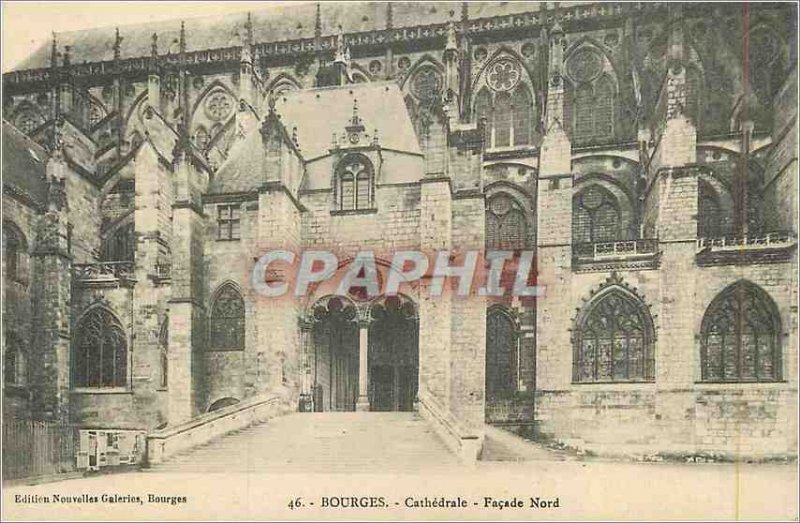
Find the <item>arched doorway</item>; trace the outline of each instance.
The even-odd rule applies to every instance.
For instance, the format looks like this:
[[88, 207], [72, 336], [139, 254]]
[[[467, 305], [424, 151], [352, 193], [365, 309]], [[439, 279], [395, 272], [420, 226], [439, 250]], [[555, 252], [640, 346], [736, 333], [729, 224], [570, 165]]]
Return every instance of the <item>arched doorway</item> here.
[[314, 411], [354, 411], [358, 397], [359, 385], [359, 329], [357, 321], [357, 312], [355, 306], [347, 300], [334, 296], [322, 300], [313, 307], [314, 326], [312, 331], [314, 351], [313, 387], [314, 403]]
[[392, 296], [380, 299], [373, 304], [370, 310], [371, 322], [369, 328], [369, 389], [370, 411], [411, 411], [417, 394], [419, 369], [419, 330], [415, 307], [412, 301], [402, 296]]

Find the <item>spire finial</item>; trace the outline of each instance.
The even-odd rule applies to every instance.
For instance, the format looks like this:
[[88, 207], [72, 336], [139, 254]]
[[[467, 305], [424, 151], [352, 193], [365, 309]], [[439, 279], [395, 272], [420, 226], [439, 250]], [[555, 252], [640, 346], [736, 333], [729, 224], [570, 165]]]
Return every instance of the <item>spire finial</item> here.
[[456, 50], [458, 49], [457, 40], [457, 36], [456, 32], [455, 23], [450, 19], [447, 26], [447, 34], [445, 51]]
[[356, 125], [360, 122], [358, 114], [358, 103], [357, 98], [354, 98], [353, 105], [353, 112], [351, 121], [352, 125]]
[[249, 11], [247, 14], [247, 19], [245, 25], [245, 46], [252, 46], [253, 42], [253, 31], [252, 16]]
[[122, 37], [120, 36], [120, 32], [118, 26], [115, 30], [115, 40], [113, 45], [114, 55], [114, 60], [117, 61], [121, 58], [121, 47]]
[[316, 2], [315, 25], [315, 38], [317, 39], [321, 38], [322, 31], [321, 14], [321, 7], [320, 2]]
[[52, 32], [51, 56], [51, 67], [57, 67], [57, 59], [58, 55], [57, 46], [57, 40], [56, 33]]
[[179, 40], [179, 50], [181, 54], [185, 53], [186, 49], [186, 40], [185, 23], [182, 19], [181, 24]]
[[158, 57], [158, 37], [157, 33], [153, 33], [151, 37], [151, 55], [154, 59]]
[[389, 30], [393, 29], [393, 9], [392, 2], [387, 2], [387, 10], [386, 29], [390, 29]]
[[347, 62], [349, 51], [346, 49], [344, 36], [341, 24], [340, 26], [339, 24], [338, 29], [336, 44], [336, 50], [335, 61], [340, 62]]
[[67, 45], [64, 46], [63, 61], [63, 66], [67, 68], [70, 64], [70, 56], [71, 46]]

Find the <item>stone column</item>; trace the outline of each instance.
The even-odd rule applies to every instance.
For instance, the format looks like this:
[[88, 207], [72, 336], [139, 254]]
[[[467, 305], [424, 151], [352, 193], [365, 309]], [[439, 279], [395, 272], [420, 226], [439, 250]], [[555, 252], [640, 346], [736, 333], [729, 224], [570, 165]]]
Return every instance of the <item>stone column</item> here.
[[64, 164], [57, 149], [54, 159], [47, 164], [48, 182], [48, 210], [40, 221], [32, 256], [32, 290], [33, 316], [32, 321], [34, 327], [29, 363], [31, 371], [32, 410], [36, 419], [65, 423], [69, 421], [70, 377], [70, 346], [71, 342], [70, 313], [72, 275], [71, 262], [67, 241], [66, 196], [67, 184], [63, 176]]
[[359, 339], [359, 395], [356, 406], [356, 411], [370, 411], [368, 392], [369, 388], [368, 375], [368, 327], [366, 323], [360, 324]]

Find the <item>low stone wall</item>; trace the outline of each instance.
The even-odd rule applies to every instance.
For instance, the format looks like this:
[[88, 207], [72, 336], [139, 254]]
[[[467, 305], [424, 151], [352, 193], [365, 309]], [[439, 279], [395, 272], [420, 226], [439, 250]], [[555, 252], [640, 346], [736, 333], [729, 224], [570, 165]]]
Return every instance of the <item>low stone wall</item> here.
[[663, 390], [651, 385], [638, 385], [639, 390], [586, 388], [582, 390], [539, 392], [536, 400], [538, 437], [554, 440], [569, 447], [599, 455], [650, 458], [690, 458], [694, 456], [709, 456], [722, 461], [788, 459], [797, 458], [797, 389], [782, 383], [768, 384], [718, 385], [697, 385], [695, 390]]
[[457, 421], [454, 417], [438, 404], [429, 393], [421, 391], [417, 394], [419, 399], [417, 406], [418, 411], [422, 417], [431, 424], [434, 430], [450, 449], [465, 464], [474, 464], [479, 458], [482, 450], [484, 437], [482, 431], [469, 430]]
[[147, 437], [147, 465], [151, 466], [162, 462], [176, 454], [206, 443], [220, 436], [292, 411], [294, 406], [285, 398], [276, 394], [271, 395], [256, 396], [239, 403], [200, 416], [180, 425], [151, 433]]

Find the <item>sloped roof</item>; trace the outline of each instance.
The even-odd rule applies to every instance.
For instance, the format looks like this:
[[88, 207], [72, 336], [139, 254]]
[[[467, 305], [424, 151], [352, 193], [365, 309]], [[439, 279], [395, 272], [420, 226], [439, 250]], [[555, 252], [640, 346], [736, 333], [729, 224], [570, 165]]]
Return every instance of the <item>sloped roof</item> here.
[[29, 198], [36, 204], [42, 206], [46, 205], [47, 190], [46, 179], [46, 163], [49, 157], [47, 151], [8, 122], [3, 119], [2, 126], [2, 168], [3, 184], [11, 187], [15, 191]]
[[219, 194], [243, 192], [256, 190], [266, 182], [269, 174], [265, 170], [262, 135], [259, 131], [259, 127], [254, 117], [252, 124], [247, 125], [248, 129], [244, 137], [235, 142], [230, 151], [228, 157], [211, 180], [207, 192], [209, 194]]
[[421, 153], [414, 129], [398, 85], [394, 82], [374, 82], [287, 92], [276, 101], [276, 110], [289, 133], [296, 125], [300, 150], [307, 161], [327, 154], [332, 145], [332, 135], [342, 136], [353, 114], [354, 100], [357, 100], [358, 114], [370, 137], [377, 128], [381, 147], [412, 153]]
[[[313, 38], [315, 30], [316, 2], [298, 2], [291, 5], [278, 5], [251, 11], [254, 41], [258, 43]], [[387, 20], [387, 2], [320, 2], [322, 35], [338, 34], [340, 25], [343, 32], [350, 33], [385, 29]], [[185, 19], [187, 51], [193, 51], [240, 46], [247, 12], [226, 15], [190, 18]], [[120, 25], [121, 58], [150, 57], [152, 33], [157, 33], [159, 53], [178, 52], [177, 43], [180, 32], [180, 20], [171, 20], [144, 24]], [[73, 63], [106, 61], [113, 60], [114, 26], [61, 33], [56, 34], [59, 47], [70, 45]], [[444, 2], [393, 2], [393, 27], [398, 28], [422, 24], [443, 23], [451, 19], [450, 10], [454, 13], [452, 19], [458, 20], [461, 4]], [[15, 70], [42, 68], [50, 65], [50, 44], [46, 43], [18, 65]]]

